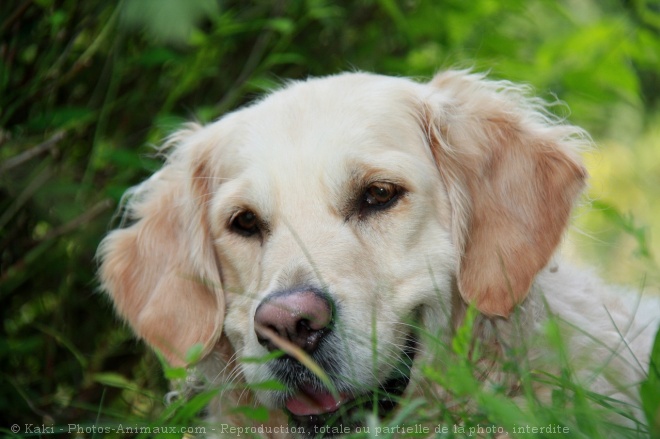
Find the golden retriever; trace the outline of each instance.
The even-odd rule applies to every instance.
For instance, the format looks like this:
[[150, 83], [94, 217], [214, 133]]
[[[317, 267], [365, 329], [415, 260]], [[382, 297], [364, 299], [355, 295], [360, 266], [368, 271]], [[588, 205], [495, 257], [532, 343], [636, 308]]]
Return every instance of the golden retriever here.
[[[135, 223], [110, 233], [100, 245], [100, 277], [117, 310], [139, 337], [161, 352], [171, 365], [186, 365], [186, 354], [195, 344], [203, 347], [202, 359], [195, 365], [208, 386], [244, 383], [251, 392], [223, 392], [209, 408], [210, 419], [221, 423], [237, 401], [262, 404], [271, 410], [270, 425], [289, 422], [313, 437], [339, 410], [346, 425], [359, 425], [356, 406], [384, 415], [396, 407], [397, 396], [420, 387], [417, 363], [430, 358], [429, 340], [449, 342], [471, 303], [479, 312], [474, 334], [491, 353], [533, 339], [551, 314], [561, 321], [569, 358], [580, 372], [608, 366], [595, 376], [588, 373], [590, 389], [638, 406], [637, 384], [643, 379], [660, 312], [656, 301], [637, 307], [635, 296], [603, 287], [597, 278], [563, 263], [555, 254], [587, 176], [579, 152], [590, 143], [587, 133], [549, 114], [541, 100], [530, 97], [523, 87], [464, 71], [446, 71], [424, 84], [408, 79], [353, 72], [292, 83], [254, 103], [206, 126], [192, 124], [174, 134], [166, 144], [167, 160], [162, 169], [130, 192], [126, 215]], [[529, 356], [533, 368], [550, 368], [544, 345], [534, 343]], [[258, 383], [275, 379], [285, 386], [259, 390]], [[288, 436], [290, 432], [279, 428], [269, 436]], [[499, 379], [486, 373], [483, 381]], [[253, 361], [271, 354], [268, 361]]]

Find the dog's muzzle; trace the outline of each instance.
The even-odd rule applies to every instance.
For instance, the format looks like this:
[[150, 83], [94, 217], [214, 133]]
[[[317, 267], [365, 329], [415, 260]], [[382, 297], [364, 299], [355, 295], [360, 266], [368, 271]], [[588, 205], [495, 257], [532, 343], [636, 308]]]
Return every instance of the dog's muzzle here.
[[277, 292], [270, 295], [258, 306], [254, 319], [256, 335], [259, 343], [271, 352], [281, 349], [287, 351], [286, 346], [301, 350], [313, 360], [330, 378], [335, 388], [331, 390], [307, 367], [288, 353], [267, 363], [273, 374], [288, 387], [289, 392], [282, 395], [281, 402], [290, 416], [292, 422], [305, 429], [310, 437], [319, 436], [320, 432], [336, 431], [332, 426], [352, 427], [361, 423], [361, 414], [378, 412], [379, 416], [385, 416], [396, 407], [400, 397], [409, 384], [412, 365], [417, 346], [416, 338], [413, 333], [408, 336], [392, 375], [375, 389], [363, 390], [348, 380], [338, 359], [343, 355], [339, 350], [340, 338], [334, 328], [338, 310], [329, 296], [315, 287]]

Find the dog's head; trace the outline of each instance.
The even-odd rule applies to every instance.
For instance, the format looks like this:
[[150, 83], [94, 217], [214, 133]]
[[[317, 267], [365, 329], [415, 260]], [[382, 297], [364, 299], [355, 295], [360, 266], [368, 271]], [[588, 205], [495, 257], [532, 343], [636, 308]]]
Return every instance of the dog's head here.
[[584, 184], [585, 174], [576, 150], [582, 141], [580, 129], [559, 123], [517, 87], [464, 72], [446, 72], [424, 85], [405, 79], [357, 73], [293, 83], [254, 104], [205, 127], [192, 126], [175, 134], [165, 167], [134, 190], [127, 209], [135, 224], [110, 233], [100, 246], [101, 280], [119, 312], [139, 335], [175, 365], [185, 364], [184, 353], [195, 344], [204, 345], [206, 355], [227, 342], [233, 358], [262, 357], [281, 348], [286, 354], [265, 362], [240, 362], [239, 372], [248, 385], [276, 378], [287, 386], [287, 391], [256, 391], [258, 400], [271, 407], [286, 408], [296, 421], [321, 424], [328, 415], [358, 402], [390, 408], [392, 397], [407, 387], [412, 360], [421, 347], [414, 327], [435, 334], [450, 331], [450, 318], [456, 303], [473, 303], [483, 315], [507, 317], [515, 305], [523, 301], [537, 272], [547, 264], [566, 227], [572, 205]]

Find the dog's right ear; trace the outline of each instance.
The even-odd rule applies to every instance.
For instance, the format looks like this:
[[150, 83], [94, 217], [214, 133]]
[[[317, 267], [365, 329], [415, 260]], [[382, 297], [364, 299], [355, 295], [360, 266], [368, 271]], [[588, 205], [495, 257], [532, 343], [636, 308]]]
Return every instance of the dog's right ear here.
[[221, 288], [219, 271], [207, 221], [205, 207], [210, 196], [209, 179], [205, 173], [204, 147], [199, 145], [203, 138], [199, 125], [178, 132], [171, 138], [172, 150], [164, 167], [149, 179], [132, 190], [127, 205], [127, 214], [134, 222], [131, 226], [111, 232], [102, 242], [98, 251], [102, 288], [110, 295], [117, 311], [130, 325], [138, 336], [162, 353], [171, 365], [178, 366], [186, 365], [185, 354], [193, 345], [200, 344], [204, 347], [203, 355], [210, 351], [221, 335], [224, 311], [224, 298]]

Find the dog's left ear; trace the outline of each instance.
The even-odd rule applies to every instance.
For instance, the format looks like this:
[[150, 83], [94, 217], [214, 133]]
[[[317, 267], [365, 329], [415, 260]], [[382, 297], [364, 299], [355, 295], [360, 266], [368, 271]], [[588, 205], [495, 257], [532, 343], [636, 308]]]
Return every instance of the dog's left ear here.
[[549, 261], [560, 241], [568, 222], [572, 206], [583, 188], [587, 174], [578, 155], [579, 146], [587, 142], [588, 136], [579, 128], [558, 122], [544, 111], [541, 102], [525, 97], [520, 88], [509, 83], [488, 81], [481, 76], [458, 71], [450, 71], [436, 76], [429, 85], [432, 90], [424, 105], [423, 121], [433, 155], [446, 186], [452, 211], [452, 233], [460, 255], [458, 270], [458, 286], [462, 297], [486, 315], [507, 317], [515, 306], [524, 300], [536, 275]]

